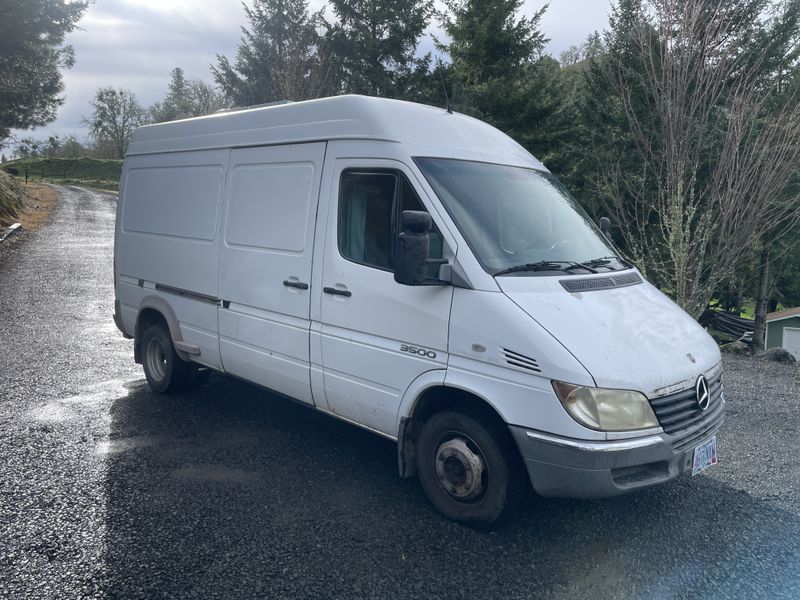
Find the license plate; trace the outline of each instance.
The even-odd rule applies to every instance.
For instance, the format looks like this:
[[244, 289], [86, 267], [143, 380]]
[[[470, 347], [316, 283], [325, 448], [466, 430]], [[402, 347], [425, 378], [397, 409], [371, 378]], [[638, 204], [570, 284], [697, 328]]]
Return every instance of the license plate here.
[[696, 447], [694, 451], [692, 473], [693, 476], [714, 465], [717, 464], [716, 436], [713, 437]]

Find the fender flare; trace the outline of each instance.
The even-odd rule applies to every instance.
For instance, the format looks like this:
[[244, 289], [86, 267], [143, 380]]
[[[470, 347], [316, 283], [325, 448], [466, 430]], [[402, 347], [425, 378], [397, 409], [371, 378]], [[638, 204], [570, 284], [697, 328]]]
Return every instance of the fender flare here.
[[[142, 332], [140, 331], [141, 315], [145, 310], [150, 309], [159, 313], [164, 319], [167, 324], [172, 341], [177, 342], [183, 340], [179, 322], [172, 307], [164, 298], [153, 295], [149, 295], [144, 298], [140, 304], [137, 316], [134, 335], [135, 343], [135, 353], [138, 358], [138, 344]], [[176, 353], [184, 360], [188, 361], [190, 358], [184, 353], [176, 349]]]
[[409, 418], [413, 412], [417, 402], [423, 393], [428, 389], [434, 387], [444, 387], [447, 370], [444, 368], [426, 371], [415, 378], [409, 385], [404, 392], [398, 409], [397, 420], [396, 424], [398, 431], [404, 418]]
[[445, 368], [424, 372], [414, 380], [405, 391], [398, 412], [397, 435], [398, 469], [401, 477], [412, 477], [416, 472], [416, 450], [415, 441], [419, 425], [412, 417], [416, 409], [418, 402], [427, 390], [434, 388], [442, 388], [463, 392], [483, 403], [500, 418], [503, 423], [508, 422], [503, 413], [487, 397], [486, 390], [482, 389], [481, 378], [471, 381], [471, 377], [453, 377], [451, 372]]
[[397, 420], [397, 446], [398, 470], [401, 477], [412, 477], [416, 471], [415, 457], [416, 453], [414, 443], [415, 433], [412, 422], [411, 415], [419, 399], [427, 389], [444, 386], [446, 368], [428, 370], [416, 377], [406, 389], [403, 395], [398, 409]]

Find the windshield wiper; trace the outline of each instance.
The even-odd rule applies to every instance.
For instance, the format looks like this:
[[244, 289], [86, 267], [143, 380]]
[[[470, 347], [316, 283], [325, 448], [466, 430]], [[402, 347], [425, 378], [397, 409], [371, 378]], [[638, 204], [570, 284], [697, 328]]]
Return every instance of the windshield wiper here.
[[494, 273], [495, 276], [518, 272], [553, 271], [570, 271], [577, 268], [585, 270], [594, 273], [598, 273], [590, 266], [572, 261], [547, 261], [543, 260], [535, 263], [530, 263], [513, 266]]
[[600, 267], [608, 267], [612, 260], [616, 260], [627, 268], [633, 267], [626, 261], [621, 258], [617, 256], [605, 256], [582, 262], [579, 264], [593, 268]]

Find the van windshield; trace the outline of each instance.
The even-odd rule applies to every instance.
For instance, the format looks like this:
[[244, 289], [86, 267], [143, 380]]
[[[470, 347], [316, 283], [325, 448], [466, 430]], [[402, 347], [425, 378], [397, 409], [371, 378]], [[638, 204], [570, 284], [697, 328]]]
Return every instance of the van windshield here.
[[[434, 158], [415, 158], [416, 162], [484, 268], [493, 275], [508, 271], [523, 274], [545, 274], [567, 270], [574, 274], [583, 274], [592, 270], [606, 271], [630, 268], [625, 262], [618, 258], [613, 248], [579, 205], [552, 175], [526, 168], [461, 160]], [[581, 268], [580, 263], [588, 264], [589, 269]]]

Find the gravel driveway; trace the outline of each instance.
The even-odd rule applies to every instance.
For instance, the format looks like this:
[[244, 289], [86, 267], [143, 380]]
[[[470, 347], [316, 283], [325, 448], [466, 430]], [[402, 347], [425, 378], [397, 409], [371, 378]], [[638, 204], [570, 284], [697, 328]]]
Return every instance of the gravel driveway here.
[[444, 520], [430, 506], [415, 480], [398, 479], [394, 444], [241, 382], [215, 376], [198, 392], [166, 398], [150, 393], [132, 356], [132, 343], [122, 339], [111, 321], [114, 196], [64, 187], [62, 202], [50, 222], [0, 263], [0, 598], [597, 598], [800, 598], [800, 477], [797, 403], [800, 399], [800, 368], [726, 357], [724, 376], [729, 418], [719, 438], [720, 464], [700, 476], [619, 498], [599, 501], [531, 500], [510, 526], [491, 533], [477, 532]]

